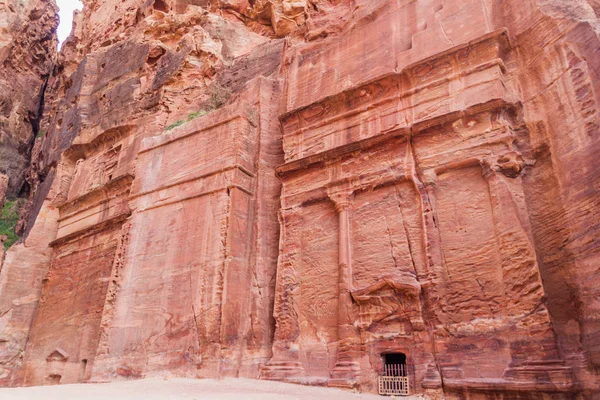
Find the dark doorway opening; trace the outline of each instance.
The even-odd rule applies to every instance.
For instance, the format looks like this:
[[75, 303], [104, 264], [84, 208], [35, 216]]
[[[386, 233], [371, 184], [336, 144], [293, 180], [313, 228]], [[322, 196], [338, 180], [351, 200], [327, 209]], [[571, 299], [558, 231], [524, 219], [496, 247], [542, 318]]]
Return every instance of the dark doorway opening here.
[[407, 358], [404, 353], [390, 353], [383, 355], [384, 359], [384, 376], [407, 376], [406, 360]]
[[79, 378], [79, 382], [83, 382], [85, 379], [87, 365], [88, 361], [87, 359], [82, 359], [80, 365]]

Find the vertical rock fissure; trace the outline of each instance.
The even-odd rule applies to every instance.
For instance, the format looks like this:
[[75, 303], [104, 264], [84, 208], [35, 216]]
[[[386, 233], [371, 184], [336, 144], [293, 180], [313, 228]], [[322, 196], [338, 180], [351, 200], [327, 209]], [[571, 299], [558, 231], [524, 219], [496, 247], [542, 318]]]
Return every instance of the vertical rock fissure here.
[[[45, 106], [45, 98], [46, 92], [48, 88], [48, 84], [50, 76], [50, 74], [46, 74], [48, 75], [43, 76], [43, 82], [42, 87], [40, 91], [39, 99], [38, 110], [36, 118], [31, 121], [34, 135], [30, 150], [31, 151], [40, 131], [40, 123], [42, 119]], [[53, 65], [52, 70], [55, 69]]]
[[[48, 87], [48, 83], [50, 78], [50, 74], [42, 76], [43, 80], [42, 86], [40, 90], [37, 112], [35, 118], [31, 119], [30, 123], [32, 127], [33, 136], [30, 143], [27, 156], [28, 160], [27, 170], [30, 170], [32, 161], [34, 156], [33, 152], [37, 138], [40, 137], [41, 127], [45, 105], [45, 97]], [[29, 181], [27, 176], [18, 192], [18, 197], [23, 198], [29, 197], [31, 188]], [[51, 69], [52, 71], [54, 68], [54, 64]]]

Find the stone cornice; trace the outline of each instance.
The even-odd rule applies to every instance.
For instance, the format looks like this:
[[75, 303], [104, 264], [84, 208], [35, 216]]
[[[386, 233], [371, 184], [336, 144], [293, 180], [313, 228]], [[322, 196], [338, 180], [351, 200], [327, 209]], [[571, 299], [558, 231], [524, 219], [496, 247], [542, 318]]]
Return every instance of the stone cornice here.
[[[283, 123], [296, 114], [301, 114], [306, 112], [316, 105], [321, 105], [325, 106], [339, 101], [345, 99], [360, 97], [355, 95], [365, 91], [372, 92], [368, 90], [384, 81], [400, 82], [403, 77], [408, 77], [412, 72], [430, 64], [440, 59], [457, 55], [462, 50], [488, 42], [496, 42], [502, 50], [498, 55], [500, 61], [506, 50], [511, 48], [510, 40], [506, 29], [501, 29], [482, 36], [474, 40], [451, 48], [447, 50], [423, 59], [407, 66], [399, 72], [382, 76], [376, 79], [345, 91], [324, 98], [302, 107], [283, 113], [279, 119]], [[410, 94], [415, 91], [422, 90], [433, 84], [434, 82], [419, 87], [407, 88], [405, 93]], [[382, 99], [383, 102], [388, 99]], [[443, 79], [451, 79], [447, 77]]]
[[463, 111], [457, 111], [419, 122], [409, 128], [403, 128], [386, 132], [361, 140], [353, 142], [316, 154], [286, 163], [277, 168], [277, 173], [283, 180], [289, 174], [293, 172], [314, 166], [317, 164], [342, 158], [357, 151], [365, 150], [371, 148], [394, 138], [411, 137], [426, 129], [446, 123], [446, 122], [467, 116], [475, 115], [483, 112], [506, 108], [513, 108], [517, 105], [505, 101], [504, 99], [493, 99], [491, 101], [473, 106]]

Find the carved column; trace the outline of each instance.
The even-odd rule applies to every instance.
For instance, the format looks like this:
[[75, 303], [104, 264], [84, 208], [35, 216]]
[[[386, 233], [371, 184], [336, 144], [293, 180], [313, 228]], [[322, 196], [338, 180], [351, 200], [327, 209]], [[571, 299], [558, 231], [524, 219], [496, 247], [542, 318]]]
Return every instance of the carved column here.
[[339, 267], [338, 294], [338, 346], [335, 365], [328, 383], [329, 386], [353, 387], [356, 383], [356, 378], [359, 372], [360, 342], [360, 335], [355, 323], [351, 293], [352, 286], [351, 239], [350, 212], [351, 192], [328, 194], [334, 203], [338, 214], [339, 226], [338, 269]]
[[487, 157], [481, 161], [483, 176], [487, 179], [491, 203], [503, 276], [506, 307], [505, 312], [510, 316], [520, 315], [528, 313], [539, 304], [540, 298], [543, 295], [541, 281], [539, 277], [535, 251], [533, 247], [522, 186], [519, 176], [524, 165], [522, 157], [517, 152], [507, 152], [503, 155]]
[[275, 380], [287, 380], [291, 381], [303, 377], [305, 373], [299, 359], [299, 346], [298, 341], [300, 330], [298, 323], [298, 317], [299, 313], [298, 304], [300, 293], [300, 280], [297, 269], [298, 247], [288, 243], [299, 243], [300, 239], [297, 228], [303, 224], [302, 217], [296, 209], [281, 209], [279, 216], [281, 230], [279, 248], [280, 249], [277, 272], [276, 293], [274, 308], [274, 315], [277, 325], [273, 345], [273, 355], [270, 361], [261, 368], [261, 378]]
[[[415, 174], [413, 179], [421, 200], [422, 208], [422, 219], [426, 252], [427, 278], [428, 316], [433, 326], [441, 324], [444, 319], [443, 308], [439, 305], [444, 303], [447, 292], [446, 286], [448, 281], [441, 244], [441, 236], [436, 219], [436, 197], [437, 173], [432, 169], [420, 171], [419, 177]], [[438, 367], [439, 360], [437, 356], [436, 335], [435, 330], [424, 330], [420, 332], [426, 340], [423, 340], [430, 361], [425, 371], [421, 384], [422, 388], [431, 390], [442, 388], [442, 372]], [[463, 373], [457, 366], [458, 373]]]
[[510, 317], [526, 318], [528, 322], [511, 334], [512, 341], [511, 345], [512, 361], [504, 373], [504, 379], [525, 382], [538, 385], [540, 381], [552, 387], [570, 388], [572, 384], [571, 369], [564, 364], [557, 345], [548, 312], [538, 306], [543, 300], [544, 294], [530, 228], [520, 175], [525, 164], [521, 155], [514, 151], [508, 151], [501, 155], [485, 158], [481, 163], [488, 184], [502, 270], [505, 296], [505, 314]]

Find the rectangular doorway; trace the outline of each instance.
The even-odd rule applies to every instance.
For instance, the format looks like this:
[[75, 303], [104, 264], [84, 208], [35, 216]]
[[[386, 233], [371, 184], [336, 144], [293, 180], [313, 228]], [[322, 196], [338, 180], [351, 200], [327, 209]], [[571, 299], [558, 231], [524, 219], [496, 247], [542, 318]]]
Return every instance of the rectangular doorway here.
[[406, 361], [406, 355], [403, 353], [391, 353], [383, 355], [384, 363], [383, 375], [379, 376], [378, 382], [379, 394], [382, 395], [409, 395], [409, 380]]

